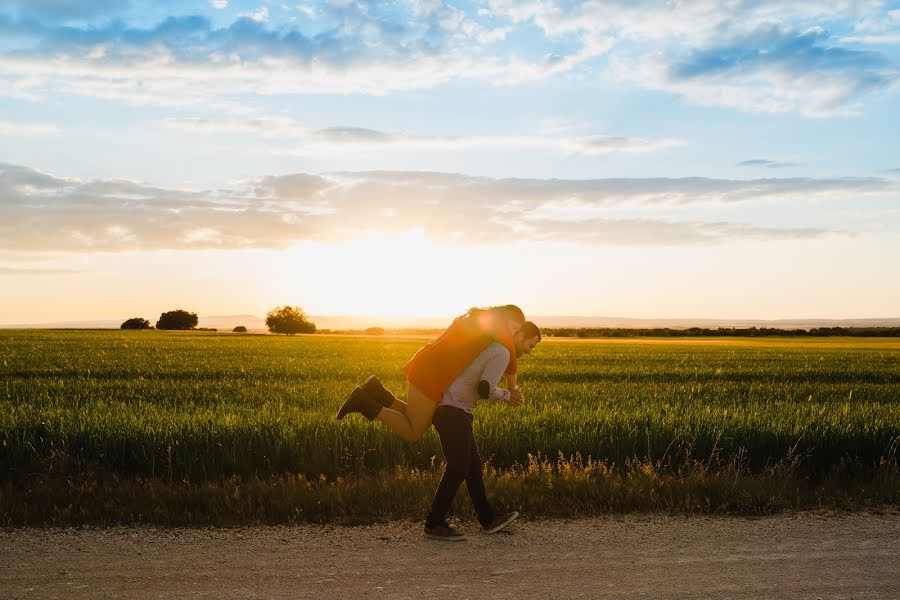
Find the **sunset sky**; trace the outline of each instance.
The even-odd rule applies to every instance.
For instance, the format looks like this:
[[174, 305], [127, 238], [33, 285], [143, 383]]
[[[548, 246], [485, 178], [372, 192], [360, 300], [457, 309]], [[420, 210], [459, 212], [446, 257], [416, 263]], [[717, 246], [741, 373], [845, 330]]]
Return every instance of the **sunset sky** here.
[[297, 304], [313, 315], [452, 316], [473, 305], [517, 303], [529, 314], [662, 318], [847, 318], [900, 317], [900, 2], [798, 1], [579, 2], [572, 0], [246, 2], [0, 0], [0, 324], [142, 316], [154, 320], [163, 309], [186, 308], [202, 315], [263, 314], [277, 304]]

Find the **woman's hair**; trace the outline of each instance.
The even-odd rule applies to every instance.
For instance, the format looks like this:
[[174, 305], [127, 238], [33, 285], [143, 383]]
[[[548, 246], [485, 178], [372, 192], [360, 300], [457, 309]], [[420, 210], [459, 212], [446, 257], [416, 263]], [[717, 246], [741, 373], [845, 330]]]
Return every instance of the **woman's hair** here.
[[524, 313], [521, 308], [515, 305], [510, 304], [506, 305], [496, 306], [482, 308], [476, 307], [472, 307], [467, 311], [466, 316], [472, 317], [476, 317], [485, 313], [492, 313], [497, 316], [512, 320], [522, 324], [526, 321]]
[[523, 325], [518, 334], [526, 339], [529, 339], [536, 336], [539, 343], [541, 340], [541, 334], [539, 329], [536, 324], [530, 321], [526, 321]]

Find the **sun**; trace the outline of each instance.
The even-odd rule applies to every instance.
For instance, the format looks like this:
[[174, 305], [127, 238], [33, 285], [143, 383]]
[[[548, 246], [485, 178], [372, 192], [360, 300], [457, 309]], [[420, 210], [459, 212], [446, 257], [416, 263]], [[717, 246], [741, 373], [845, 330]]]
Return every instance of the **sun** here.
[[442, 243], [429, 240], [421, 229], [412, 229], [398, 235], [372, 234], [363, 239], [329, 243], [302, 244], [293, 248], [291, 254], [291, 269], [298, 275], [289, 288], [292, 296], [314, 300], [308, 311], [318, 314], [397, 317], [428, 317], [458, 314], [477, 303], [491, 284], [492, 273], [484, 268], [490, 261], [484, 250], [450, 242]]

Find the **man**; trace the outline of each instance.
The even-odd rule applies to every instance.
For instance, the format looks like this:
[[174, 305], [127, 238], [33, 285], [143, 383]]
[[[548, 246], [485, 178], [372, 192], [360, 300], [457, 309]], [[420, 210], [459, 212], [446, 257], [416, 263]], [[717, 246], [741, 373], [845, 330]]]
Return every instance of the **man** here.
[[471, 308], [467, 313], [456, 318], [439, 337], [419, 349], [403, 368], [408, 384], [405, 402], [385, 388], [377, 377], [372, 375], [352, 391], [337, 413], [336, 418], [340, 420], [350, 413], [359, 413], [369, 420], [378, 420], [406, 441], [419, 440], [432, 422], [432, 417], [446, 390], [454, 380], [494, 340], [508, 348], [511, 357], [505, 373], [508, 389], [515, 389], [517, 380], [514, 342], [513, 337], [525, 322], [525, 316], [521, 308], [512, 304], [484, 308]]
[[[473, 433], [473, 411], [479, 398], [505, 403], [514, 407], [521, 405], [525, 397], [519, 389], [503, 390], [496, 387], [511, 358], [509, 350], [497, 341], [486, 347], [452, 383], [444, 393], [431, 421], [439, 435], [446, 465], [425, 524], [425, 535], [430, 538], [447, 541], [461, 541], [466, 537], [451, 527], [446, 520], [451, 504], [461, 484], [465, 480], [469, 495], [484, 533], [495, 533], [505, 528], [517, 518], [518, 512], [497, 515], [488, 500], [483, 480], [481, 457]], [[514, 336], [515, 353], [517, 358], [531, 353], [542, 337], [534, 322], [526, 321]]]

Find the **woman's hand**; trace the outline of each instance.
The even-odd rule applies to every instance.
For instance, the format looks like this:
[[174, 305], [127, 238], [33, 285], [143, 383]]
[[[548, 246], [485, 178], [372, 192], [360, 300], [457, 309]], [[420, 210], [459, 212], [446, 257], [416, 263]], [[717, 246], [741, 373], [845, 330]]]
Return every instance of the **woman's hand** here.
[[519, 388], [514, 388], [516, 389], [510, 390], [510, 398], [506, 402], [509, 406], [517, 407], [521, 405], [524, 401], [524, 396]]
[[506, 388], [511, 391], [517, 389], [517, 374], [516, 373], [512, 374], [508, 374], [505, 376], [506, 384]]

